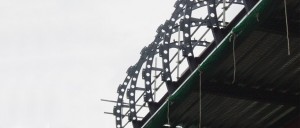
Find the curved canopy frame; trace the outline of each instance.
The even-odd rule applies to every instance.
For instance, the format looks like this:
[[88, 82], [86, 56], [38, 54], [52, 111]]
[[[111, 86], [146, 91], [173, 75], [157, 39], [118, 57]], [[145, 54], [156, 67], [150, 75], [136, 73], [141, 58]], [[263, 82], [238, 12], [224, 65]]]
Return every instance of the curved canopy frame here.
[[[177, 83], [172, 78], [172, 69], [170, 68], [170, 64], [173, 58], [181, 52], [184, 59], [186, 59], [188, 63], [188, 67], [191, 71], [195, 69], [194, 54], [194, 49], [199, 46], [206, 47], [213, 43], [218, 43], [218, 34], [216, 30], [221, 30], [227, 27], [221, 24], [225, 22], [219, 19], [224, 13], [217, 15], [217, 6], [224, 2], [228, 5], [222, 9], [226, 10], [233, 4], [244, 5], [245, 9], [249, 10], [249, 0], [179, 0], [174, 5], [175, 9], [170, 18], [164, 24], [159, 26], [154, 41], [140, 51], [141, 56], [136, 64], [128, 68], [126, 76], [122, 84], [119, 85], [117, 92], [118, 94], [117, 103], [113, 111], [116, 121], [116, 128], [122, 128], [126, 126], [128, 122], [123, 125], [123, 118], [128, 115], [128, 121], [133, 123], [133, 127], [139, 127], [139, 122], [137, 115], [138, 112], [137, 107], [146, 107], [147, 103], [149, 110], [152, 114], [154, 109], [151, 109], [151, 105], [156, 103], [153, 98], [154, 93], [153, 92], [156, 88], [153, 89], [153, 76], [152, 71], [159, 71], [160, 73], [155, 78], [161, 77], [161, 81], [163, 81], [167, 87], [173, 86]], [[207, 32], [202, 35], [200, 39], [191, 39], [201, 26], [205, 26], [212, 31], [213, 38], [213, 42], [203, 41], [203, 38]], [[207, 13], [206, 17], [192, 17], [192, 12], [201, 8], [207, 8]], [[155, 55], [159, 55], [162, 63], [162, 68], [155, 67], [153, 63]], [[142, 72], [142, 79], [144, 79], [144, 88], [138, 88], [137, 85], [138, 77], [140, 72]], [[175, 48], [179, 51], [174, 56], [170, 56], [170, 49]], [[141, 98], [142, 96], [144, 100], [144, 104], [140, 106], [136, 104]], [[178, 40], [171, 41], [171, 36], [179, 36]], [[141, 90], [143, 91], [142, 95], [136, 95], [136, 90]], [[125, 92], [129, 103], [124, 103]], [[129, 111], [123, 112], [123, 108], [128, 108]], [[172, 90], [168, 90], [168, 93], [172, 93]], [[194, 32], [191, 28], [195, 28]], [[138, 117], [143, 118], [145, 117]]]

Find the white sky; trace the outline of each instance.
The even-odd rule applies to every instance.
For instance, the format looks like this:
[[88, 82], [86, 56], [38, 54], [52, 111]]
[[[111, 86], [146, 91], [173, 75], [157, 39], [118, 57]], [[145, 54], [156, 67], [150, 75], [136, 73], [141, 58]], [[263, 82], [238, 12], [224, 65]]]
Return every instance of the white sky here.
[[111, 112], [114, 104], [110, 103], [101, 102], [100, 98], [115, 100], [117, 87], [122, 82], [126, 75], [126, 71], [129, 66], [135, 64], [139, 57], [140, 50], [153, 41], [157, 27], [170, 17], [174, 9], [173, 7], [175, 0], [0, 0], [0, 128], [111, 128], [115, 127], [114, 117], [111, 115], [104, 115], [103, 112], [107, 111]]

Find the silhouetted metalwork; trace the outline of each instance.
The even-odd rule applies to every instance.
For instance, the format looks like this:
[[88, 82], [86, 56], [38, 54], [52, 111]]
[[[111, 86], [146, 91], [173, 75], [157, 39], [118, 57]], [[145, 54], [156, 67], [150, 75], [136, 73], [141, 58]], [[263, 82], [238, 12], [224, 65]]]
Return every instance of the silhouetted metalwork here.
[[[117, 91], [118, 95], [116, 106], [114, 108], [113, 113], [116, 117], [116, 128], [123, 128], [128, 123], [123, 123], [122, 121], [125, 116], [128, 116], [128, 120], [132, 122], [134, 127], [140, 127], [140, 120], [137, 119], [142, 117], [137, 117], [137, 114], [141, 107], [149, 107], [149, 113], [153, 114], [156, 110], [157, 106], [154, 106], [156, 102], [153, 97], [153, 90], [158, 89], [153, 87], [154, 82], [160, 75], [161, 79], [168, 88], [168, 93], [172, 93], [175, 89], [171, 87], [176, 87], [177, 83], [172, 74], [178, 66], [173, 69], [170, 68], [170, 63], [175, 61], [175, 56], [182, 55], [183, 59], [177, 60], [179, 65], [185, 58], [187, 61], [189, 70], [194, 70], [198, 64], [195, 60], [194, 51], [196, 47], [206, 47], [212, 44], [218, 44], [223, 39], [224, 35], [228, 33], [228, 29], [232, 28], [232, 25], [227, 26], [229, 23], [220, 18], [229, 7], [234, 4], [243, 5], [247, 12], [253, 7], [257, 0], [183, 0], [179, 0], [174, 4], [175, 9], [169, 20], [166, 20], [164, 24], [159, 26], [154, 41], [140, 51], [141, 56], [136, 64], [128, 68], [126, 77], [122, 84], [120, 84]], [[207, 8], [206, 15], [205, 17], [198, 17], [192, 16], [193, 11], [201, 8]], [[192, 38], [201, 26], [205, 26], [209, 29], [201, 35], [199, 39], [192, 39]], [[162, 63], [162, 67], [157, 67], [153, 65], [155, 55], [159, 55]], [[141, 75], [144, 80], [144, 88], [137, 87], [138, 78], [141, 71]], [[207, 41], [203, 39], [209, 30], [212, 32], [213, 37], [213, 41]], [[217, 7], [224, 5], [222, 1], [226, 1], [226, 7], [221, 7], [224, 11], [217, 15]], [[172, 56], [170, 55], [171, 49], [176, 49], [182, 53], [177, 52]], [[137, 105], [137, 102], [141, 99], [145, 100], [142, 105]], [[125, 92], [128, 99], [128, 103], [124, 103]], [[142, 95], [136, 95], [136, 91], [142, 91]], [[179, 34], [179, 39], [171, 41], [172, 37], [178, 37]], [[129, 111], [123, 112], [123, 108], [128, 108]], [[153, 71], [159, 72], [154, 77]]]

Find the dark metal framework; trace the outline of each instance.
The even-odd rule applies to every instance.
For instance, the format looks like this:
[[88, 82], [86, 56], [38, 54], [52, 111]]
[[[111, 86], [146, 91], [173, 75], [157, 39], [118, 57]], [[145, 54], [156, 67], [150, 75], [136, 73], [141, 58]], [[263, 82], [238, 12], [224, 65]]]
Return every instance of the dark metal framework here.
[[[178, 0], [174, 5], [175, 9], [170, 19], [165, 22], [164, 24], [159, 26], [154, 41], [140, 51], [141, 56], [137, 63], [129, 68], [127, 71], [127, 75], [123, 83], [119, 85], [117, 92], [118, 92], [117, 104], [114, 108], [113, 112], [116, 118], [116, 128], [122, 128], [126, 126], [128, 122], [124, 125], [122, 121], [125, 116], [128, 116], [128, 120], [131, 121], [135, 128], [141, 127], [139, 118], [145, 118], [143, 117], [137, 117], [138, 107], [148, 107], [151, 114], [153, 114], [157, 109], [153, 109], [156, 103], [153, 98], [153, 90], [157, 89], [152, 87], [154, 82], [152, 71], [156, 71], [161, 72], [155, 78], [161, 77], [161, 79], [167, 87], [169, 95], [173, 93], [177, 81], [172, 79], [172, 74], [177, 67], [174, 69], [170, 69], [170, 64], [179, 53], [179, 52], [172, 56], [170, 56], [170, 49], [174, 48], [182, 52], [182, 56], [187, 60], [190, 71], [195, 70], [197, 63], [195, 60], [194, 49], [199, 46], [206, 47], [212, 44], [218, 44], [228, 32], [226, 29], [228, 29], [230, 23], [224, 23], [220, 18], [224, 13], [217, 15], [217, 7], [221, 5], [225, 1], [227, 6], [222, 9], [226, 10], [233, 4], [244, 5], [244, 10], [249, 11], [258, 0]], [[210, 42], [203, 40], [203, 37], [207, 32], [199, 39], [191, 39], [201, 26], [206, 26], [212, 33], [214, 40]], [[192, 12], [201, 8], [207, 8], [207, 16], [203, 18], [192, 17]], [[162, 63], [162, 68], [155, 67], [153, 63], [155, 55], [159, 55]], [[141, 71], [142, 73], [142, 79], [144, 79], [144, 88], [137, 87], [138, 76]], [[171, 37], [177, 33], [182, 33], [182, 40], [171, 41]], [[136, 104], [143, 96], [144, 102], [142, 106]], [[128, 99], [128, 104], [123, 101], [125, 94], [125, 92]], [[137, 90], [143, 91], [142, 95], [136, 95]], [[128, 112], [122, 112], [124, 108], [128, 108]], [[180, 63], [184, 60], [182, 60], [176, 63]], [[191, 31], [193, 27], [194, 31]]]

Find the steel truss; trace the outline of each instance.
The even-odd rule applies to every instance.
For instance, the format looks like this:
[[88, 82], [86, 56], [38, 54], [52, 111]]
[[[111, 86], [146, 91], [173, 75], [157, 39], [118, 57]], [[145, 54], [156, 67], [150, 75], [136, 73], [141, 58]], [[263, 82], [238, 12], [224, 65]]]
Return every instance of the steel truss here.
[[[116, 128], [122, 128], [126, 126], [128, 122], [123, 125], [123, 118], [128, 115], [128, 121], [132, 123], [133, 127], [137, 128], [141, 127], [141, 120], [145, 117], [137, 117], [137, 114], [142, 107], [149, 107], [149, 113], [152, 114], [156, 111], [156, 102], [153, 98], [154, 94], [153, 90], [158, 89], [153, 87], [154, 81], [160, 76], [165, 85], [167, 86], [168, 94], [172, 94], [176, 87], [178, 81], [172, 80], [172, 74], [179, 66], [179, 65], [172, 69], [170, 67], [170, 63], [174, 60], [175, 56], [179, 56], [181, 51], [183, 59], [176, 63], [180, 64], [185, 59], [187, 60], [189, 69], [191, 71], [195, 69], [198, 63], [195, 59], [194, 50], [197, 47], [207, 47], [212, 44], [218, 44], [223, 39], [224, 35], [228, 33], [228, 29], [231, 29], [229, 24], [220, 18], [224, 13], [217, 15], [217, 6], [222, 6], [223, 2], [225, 2], [227, 6], [222, 8], [226, 11], [233, 4], [243, 5], [246, 12], [250, 10], [258, 0], [179, 0], [174, 4], [175, 9], [170, 19], [164, 22], [164, 24], [159, 26], [154, 41], [140, 51], [141, 56], [136, 64], [128, 68], [126, 77], [122, 84], [120, 84], [117, 90], [118, 96], [116, 105], [112, 111], [116, 118]], [[207, 8], [207, 13], [206, 17], [197, 18], [192, 16], [193, 11], [201, 8]], [[201, 26], [206, 26], [208, 29], [200, 39], [191, 39], [194, 34], [198, 31]], [[159, 55], [163, 66], [160, 68], [154, 66], [154, 59], [155, 55]], [[144, 79], [144, 88], [137, 87], [138, 76], [141, 71], [142, 73], [142, 79]], [[210, 29], [214, 39], [210, 42], [203, 40], [203, 38]], [[182, 34], [182, 40], [178, 39], [177, 41], [171, 41], [171, 37], [179, 33]], [[170, 56], [170, 49], [177, 49], [178, 51], [174, 56]], [[137, 102], [143, 98], [145, 102], [141, 105], [137, 105]], [[125, 94], [127, 94], [128, 103], [123, 102]], [[143, 91], [142, 95], [136, 95], [136, 91]], [[154, 75], [151, 71], [156, 71], [160, 73]], [[128, 108], [129, 111], [123, 112], [123, 108]], [[194, 31], [191, 31], [193, 27]], [[144, 63], [146, 67], [143, 67]], [[153, 80], [153, 75], [155, 79]]]

